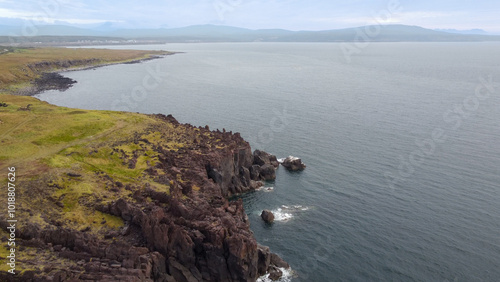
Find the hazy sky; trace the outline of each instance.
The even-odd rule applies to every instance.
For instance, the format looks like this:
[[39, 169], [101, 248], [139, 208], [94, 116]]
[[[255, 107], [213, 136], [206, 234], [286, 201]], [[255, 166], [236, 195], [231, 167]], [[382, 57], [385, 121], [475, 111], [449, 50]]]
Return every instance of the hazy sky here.
[[0, 25], [12, 25], [21, 19], [37, 23], [69, 23], [77, 25], [87, 24], [96, 26], [104, 24], [116, 28], [144, 28], [177, 27], [200, 24], [221, 24], [255, 29], [262, 28], [281, 28], [295, 30], [320, 30], [352, 27], [381, 22], [423, 26], [427, 28], [458, 29], [483, 29], [489, 32], [500, 33], [500, 1], [496, 0], [467, 1], [463, 0], [421, 0], [417, 1], [393, 0], [363, 0], [336, 1], [332, 0], [318, 0], [314, 1], [292, 0], [157, 0], [150, 1], [107, 0], [0, 0]]

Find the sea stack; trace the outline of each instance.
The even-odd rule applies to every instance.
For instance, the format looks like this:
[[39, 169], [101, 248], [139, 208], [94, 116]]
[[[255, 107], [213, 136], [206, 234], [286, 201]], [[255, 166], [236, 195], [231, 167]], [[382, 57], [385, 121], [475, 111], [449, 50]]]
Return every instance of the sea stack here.
[[282, 165], [290, 171], [300, 171], [305, 169], [306, 167], [307, 166], [303, 163], [302, 162], [300, 158], [289, 156], [282, 162]]
[[273, 213], [271, 211], [267, 210], [263, 210], [261, 214], [261, 218], [267, 223], [272, 223], [274, 222], [274, 218], [275, 218]]

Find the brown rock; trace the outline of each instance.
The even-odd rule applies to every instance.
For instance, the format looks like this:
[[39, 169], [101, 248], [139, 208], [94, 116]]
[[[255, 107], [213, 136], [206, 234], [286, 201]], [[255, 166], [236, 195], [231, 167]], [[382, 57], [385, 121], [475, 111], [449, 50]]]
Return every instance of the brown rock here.
[[[84, 207], [120, 217], [126, 222], [123, 230], [107, 230], [98, 235], [94, 232], [81, 232], [63, 223], [56, 224], [54, 218], [49, 218], [48, 228], [27, 222], [20, 232], [19, 240], [23, 240], [22, 245], [28, 242], [39, 244], [38, 248], [46, 250], [49, 242], [59, 257], [74, 261], [73, 268], [67, 269], [56, 263], [44, 262], [43, 269], [51, 269], [50, 273], [36, 273], [42, 280], [58, 273], [59, 280], [70, 281], [204, 281], [254, 281], [268, 270], [270, 265], [283, 265], [272, 255], [267, 247], [258, 247], [252, 232], [241, 200], [229, 203], [228, 197], [254, 189], [263, 184], [259, 181], [275, 179], [274, 157], [264, 152], [253, 155], [249, 144], [236, 133], [211, 132], [207, 129], [181, 125], [170, 116], [157, 115], [158, 119], [167, 123], [169, 128], [183, 127], [186, 135], [174, 142], [187, 142], [181, 150], [173, 150], [151, 140], [142, 140], [140, 132], [129, 137], [135, 144], [148, 144], [148, 155], [155, 155], [158, 160], [153, 169], [145, 169], [144, 174], [168, 189], [135, 183], [118, 182], [110, 177], [102, 180], [122, 192], [129, 191], [132, 197], [123, 197], [118, 193], [95, 202], [87, 200]], [[126, 161], [130, 161], [131, 156], [124, 155], [116, 148], [112, 149]], [[136, 150], [132, 159], [139, 159], [146, 151]], [[163, 128], [154, 126], [149, 130], [161, 133]], [[265, 218], [271, 223], [275, 217], [270, 212]], [[256, 155], [262, 162], [262, 166], [254, 163]], [[33, 187], [47, 187], [37, 182]], [[32, 266], [37, 262], [28, 261]], [[53, 206], [59, 209], [54, 201]]]
[[253, 164], [256, 165], [263, 166], [267, 164], [273, 165], [276, 169], [279, 165], [279, 164], [275, 155], [272, 155], [266, 152], [258, 150], [255, 150], [253, 154]]
[[304, 170], [306, 167], [306, 165], [302, 163], [301, 159], [292, 156], [288, 156], [283, 162], [282, 165], [286, 168], [291, 171], [295, 171]]
[[260, 168], [260, 175], [261, 179], [266, 181], [275, 180], [276, 178], [276, 171], [275, 167], [269, 164], [266, 164]]
[[283, 272], [278, 268], [274, 266], [271, 266], [269, 270], [269, 279], [273, 280], [271, 281], [276, 281], [280, 279], [283, 275]]
[[265, 275], [270, 265], [271, 259], [271, 254], [269, 248], [269, 247], [258, 245], [258, 272], [259, 276]]
[[274, 218], [275, 218], [273, 213], [271, 211], [267, 210], [263, 210], [263, 212], [261, 214], [261, 218], [267, 223], [272, 223], [274, 222]]
[[270, 264], [273, 265], [278, 266], [276, 267], [282, 268], [289, 269], [290, 267], [288, 263], [286, 262], [280, 257], [277, 254], [271, 253], [270, 258]]

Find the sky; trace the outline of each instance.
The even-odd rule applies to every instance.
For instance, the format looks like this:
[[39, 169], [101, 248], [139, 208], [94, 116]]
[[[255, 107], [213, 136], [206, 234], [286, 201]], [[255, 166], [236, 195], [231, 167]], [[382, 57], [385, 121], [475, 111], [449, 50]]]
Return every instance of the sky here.
[[496, 0], [475, 1], [471, 0], [421, 0], [417, 1], [395, 0], [352, 0], [348, 1], [328, 0], [201, 0], [163, 0], [141, 1], [119, 0], [0, 0], [0, 25], [20, 25], [21, 21], [37, 24], [67, 24], [82, 27], [95, 27], [100, 26], [113, 29], [126, 28], [171, 28], [203, 24], [214, 24], [234, 26], [254, 29], [277, 28], [293, 30], [327, 30], [361, 26], [371, 24], [395, 24], [416, 25], [432, 29], [456, 29], [460, 30], [481, 29], [491, 33], [500, 34], [500, 1]]

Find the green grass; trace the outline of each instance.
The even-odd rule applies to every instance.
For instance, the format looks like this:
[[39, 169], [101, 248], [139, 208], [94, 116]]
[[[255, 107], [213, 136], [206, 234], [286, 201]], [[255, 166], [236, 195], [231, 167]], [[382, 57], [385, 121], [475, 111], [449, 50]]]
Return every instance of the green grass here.
[[[31, 97], [11, 95], [0, 90], [0, 102], [8, 103], [8, 107], [0, 107], [0, 171], [6, 171], [7, 167], [15, 166], [17, 181], [15, 186], [19, 188], [17, 217], [23, 219], [19, 226], [21, 230], [27, 222], [36, 224], [41, 228], [54, 228], [55, 223], [63, 228], [79, 230], [89, 229], [91, 234], [103, 240], [108, 232], [123, 227], [124, 223], [121, 218], [96, 210], [96, 203], [105, 204], [121, 198], [133, 201], [132, 195], [136, 190], [125, 189], [124, 185], [139, 190], [146, 185], [159, 192], [170, 193], [170, 185], [159, 184], [145, 171], [160, 162], [157, 147], [175, 151], [188, 146], [199, 132], [196, 128], [189, 132], [182, 126], [177, 126], [161, 121], [154, 117], [140, 114], [106, 111], [81, 110], [55, 106]], [[41, 266], [34, 264], [29, 265], [23, 261], [40, 261], [40, 265], [56, 265], [60, 268], [69, 266], [72, 262], [56, 257], [50, 251], [30, 248], [25, 248], [19, 258], [21, 270], [38, 270]], [[46, 50], [34, 49], [20, 49], [0, 56], [0, 88], [6, 88], [5, 75], [12, 75], [8, 72], [9, 64], [2, 64], [18, 56], [24, 56], [24, 62], [36, 59], [35, 52], [45, 60], [56, 53], [55, 49]], [[20, 87], [33, 77], [29, 73], [25, 81], [17, 78], [7, 86], [13, 88]], [[2, 259], [7, 253], [6, 248], [0, 244], [0, 271], [8, 271]], [[120, 59], [136, 58], [138, 53], [121, 52]], [[106, 57], [106, 52], [101, 53], [103, 60], [116, 60], [118, 57]], [[70, 52], [83, 56], [75, 50], [65, 50], [60, 60]], [[32, 104], [31, 111], [19, 111], [28, 104]], [[0, 206], [6, 206], [6, 197], [0, 197]], [[100, 50], [88, 55], [94, 58]], [[5, 186], [7, 181], [2, 179], [0, 185]], [[136, 160], [135, 165], [130, 166], [130, 160]], [[159, 175], [165, 174], [165, 171], [157, 170]], [[199, 191], [200, 187], [194, 187], [194, 191]], [[0, 231], [1, 238], [6, 231]]]
[[[70, 142], [82, 138], [88, 137], [96, 134], [109, 127], [114, 124], [104, 122], [102, 123], [91, 123], [78, 125], [60, 129], [50, 135], [40, 139], [33, 141], [33, 143], [37, 145], [48, 144], [57, 144], [65, 142]], [[31, 138], [32, 134], [25, 134]]]
[[[137, 168], [130, 169], [118, 153], [113, 152], [113, 148], [125, 148], [129, 153], [141, 149], [139, 145], [123, 143], [135, 132], [144, 131], [144, 125], [159, 123], [156, 119], [144, 115], [106, 111], [83, 111], [50, 105], [34, 98], [0, 94], [0, 100], [9, 104], [8, 108], [0, 108], [0, 142], [1, 146], [0, 157], [0, 170], [5, 170], [7, 166], [16, 166], [20, 173], [19, 179], [36, 179], [45, 176], [54, 180], [63, 189], [42, 189], [47, 196], [38, 196], [58, 199], [63, 196], [61, 201], [64, 205], [59, 214], [68, 227], [89, 226], [98, 232], [103, 228], [117, 228], [123, 224], [120, 219], [94, 211], [91, 205], [81, 201], [87, 198], [91, 202], [98, 198], [114, 199], [129, 196], [129, 192], [115, 193], [106, 188], [106, 182], [96, 176], [96, 172], [104, 173], [116, 181], [140, 185], [143, 178], [143, 172], [147, 167], [146, 162], [155, 159], [151, 150], [151, 156], [138, 158]], [[25, 205], [33, 209], [39, 208], [42, 213], [55, 215], [57, 208], [54, 203], [39, 199], [36, 204], [30, 198], [26, 198]], [[79, 173], [83, 176], [76, 180], [65, 176], [67, 172]], [[32, 111], [26, 112], [16, 110], [27, 104], [32, 104]], [[107, 223], [101, 225], [103, 216]], [[119, 140], [121, 145], [115, 144]]]
[[168, 52], [162, 51], [121, 50], [96, 49], [80, 48], [15, 48], [6, 53], [0, 54], [0, 88], [9, 93], [13, 93], [30, 86], [30, 83], [44, 72], [57, 71], [57, 70], [96, 66], [102, 64], [119, 63], [148, 58], [153, 55], [168, 54]]

